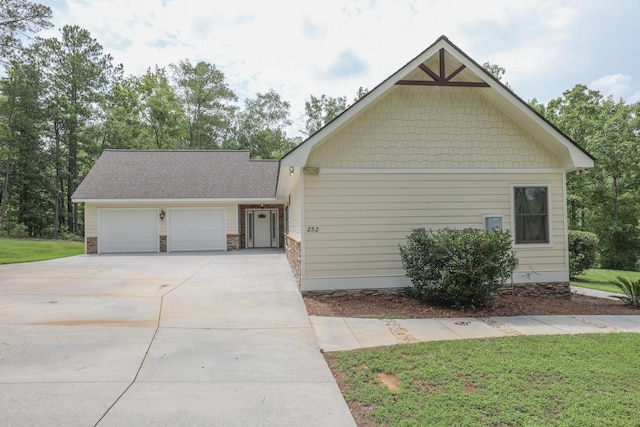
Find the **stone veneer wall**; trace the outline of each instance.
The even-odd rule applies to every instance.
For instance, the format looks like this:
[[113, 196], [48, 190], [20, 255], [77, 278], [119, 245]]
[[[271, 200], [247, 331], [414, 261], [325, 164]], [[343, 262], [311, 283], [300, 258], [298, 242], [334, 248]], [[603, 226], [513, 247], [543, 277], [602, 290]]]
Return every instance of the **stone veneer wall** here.
[[[513, 288], [509, 285], [502, 288], [499, 293], [503, 295], [530, 296], [540, 296], [566, 299], [570, 299], [571, 295], [570, 286], [569, 282], [551, 282], [549, 283], [537, 283], [515, 284]], [[406, 288], [381, 288], [377, 289], [332, 290], [320, 290], [316, 291], [310, 290], [301, 292], [304, 296], [329, 297], [369, 295], [388, 294], [406, 294]], [[289, 250], [286, 254], [289, 255]]]
[[299, 286], [300, 285], [301, 279], [301, 246], [300, 242], [294, 239], [287, 235], [286, 240], [285, 252], [293, 273]]
[[511, 285], [503, 287], [499, 292], [504, 295], [529, 296], [542, 296], [568, 299], [571, 297], [570, 282], [548, 282], [546, 283], [530, 283], [514, 284], [512, 289]]
[[96, 254], [97, 252], [97, 237], [87, 237], [86, 240], [86, 247], [85, 249], [87, 254]]
[[228, 251], [233, 250], [239, 250], [240, 248], [240, 235], [238, 234], [227, 234], [226, 238], [227, 240], [227, 249]]
[[[227, 244], [227, 250], [240, 250], [240, 234], [229, 234], [226, 236]], [[97, 254], [97, 237], [87, 237], [85, 250], [87, 254]], [[167, 253], [167, 236], [162, 234], [159, 238], [159, 249], [161, 253]]]

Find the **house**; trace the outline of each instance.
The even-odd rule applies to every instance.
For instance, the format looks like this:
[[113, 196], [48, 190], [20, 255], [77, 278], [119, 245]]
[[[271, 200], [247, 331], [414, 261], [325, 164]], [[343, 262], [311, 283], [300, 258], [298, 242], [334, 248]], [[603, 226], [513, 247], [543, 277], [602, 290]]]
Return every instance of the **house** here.
[[[391, 291], [410, 285], [403, 272], [398, 246], [414, 228], [480, 228], [511, 231], [519, 266], [512, 276], [513, 290], [520, 293], [569, 294], [565, 172], [593, 166], [594, 159], [443, 36], [328, 124], [276, 162], [252, 162], [246, 152], [160, 152], [156, 153], [106, 151], [74, 194], [74, 201], [85, 202], [87, 253], [140, 249], [133, 244], [134, 220], [157, 232], [158, 239], [144, 249], [159, 251], [225, 248], [219, 243], [213, 247], [185, 243], [177, 235], [205, 235], [196, 231], [209, 225], [208, 217], [217, 209], [218, 236], [227, 235], [227, 249], [260, 246], [267, 241], [262, 209], [269, 212], [271, 247], [284, 247], [303, 293]], [[256, 228], [264, 231], [265, 237], [258, 238]], [[256, 185], [258, 174], [265, 179]]]
[[85, 237], [87, 253], [194, 251], [203, 250], [234, 250], [244, 248], [283, 247], [283, 205], [274, 203], [279, 161], [269, 160], [251, 160], [248, 151], [169, 151], [105, 150], [73, 195], [73, 201], [85, 203]]

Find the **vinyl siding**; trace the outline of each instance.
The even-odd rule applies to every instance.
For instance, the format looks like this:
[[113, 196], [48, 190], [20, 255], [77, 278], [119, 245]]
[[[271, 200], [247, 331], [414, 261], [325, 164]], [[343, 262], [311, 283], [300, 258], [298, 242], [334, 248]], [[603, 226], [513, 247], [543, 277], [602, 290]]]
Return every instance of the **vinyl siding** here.
[[560, 159], [481, 95], [481, 89], [468, 88], [396, 86], [388, 94], [363, 114], [313, 150], [307, 162], [308, 166], [339, 168], [520, 168], [561, 168]]
[[504, 230], [511, 230], [511, 184], [547, 184], [550, 188], [552, 219], [551, 223], [552, 245], [545, 247], [516, 247], [516, 254], [520, 261], [518, 271], [566, 271], [564, 225], [563, 174], [559, 173], [446, 173], [385, 174], [365, 173], [329, 173], [305, 176], [305, 192], [304, 201], [305, 227], [318, 227], [318, 232], [305, 232], [306, 278], [370, 277], [377, 276], [404, 276], [398, 246], [414, 228], [423, 227], [428, 229], [451, 228], [483, 228], [483, 214], [502, 214]]
[[[183, 204], [175, 203], [159, 204], [150, 203], [146, 204], [114, 203], [100, 203], [102, 204], [88, 203], [85, 204], [85, 237], [97, 237], [97, 208], [154, 208], [167, 210], [171, 208], [198, 207], [226, 207], [226, 234], [237, 234], [239, 229], [238, 224], [238, 208], [237, 204], [227, 204], [193, 203]], [[160, 235], [167, 235], [167, 220], [160, 222]]]

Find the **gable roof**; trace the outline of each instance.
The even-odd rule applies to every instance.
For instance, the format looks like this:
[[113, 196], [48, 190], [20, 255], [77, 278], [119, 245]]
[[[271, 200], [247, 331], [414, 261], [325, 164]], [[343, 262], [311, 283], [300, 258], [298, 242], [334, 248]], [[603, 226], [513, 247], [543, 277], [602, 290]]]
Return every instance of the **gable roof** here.
[[73, 202], [81, 202], [89, 200], [146, 199], [274, 199], [279, 165], [276, 160], [251, 160], [249, 151], [153, 151], [131, 150], [105, 150], [72, 196]]
[[281, 162], [282, 170], [288, 170], [289, 166], [300, 167], [305, 166], [308, 157], [314, 146], [321, 144], [332, 135], [365, 111], [396, 85], [437, 86], [454, 86], [477, 87], [479, 93], [532, 135], [551, 151], [561, 158], [563, 167], [567, 170], [593, 167], [594, 158], [586, 151], [552, 124], [445, 37], [442, 36], [433, 44], [356, 102], [341, 114], [282, 157]]

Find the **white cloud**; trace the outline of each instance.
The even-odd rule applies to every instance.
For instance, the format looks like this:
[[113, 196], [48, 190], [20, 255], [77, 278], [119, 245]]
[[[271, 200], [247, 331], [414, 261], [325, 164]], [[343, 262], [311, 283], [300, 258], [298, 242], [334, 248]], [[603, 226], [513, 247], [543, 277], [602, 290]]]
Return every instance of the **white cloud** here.
[[593, 81], [588, 85], [591, 89], [598, 90], [604, 97], [612, 96], [616, 100], [622, 98], [629, 102], [635, 102], [639, 100], [640, 96], [640, 90], [635, 84], [635, 88], [631, 76], [619, 73], [617, 74], [605, 75]]
[[[347, 96], [351, 100], [360, 86], [371, 89], [444, 34], [479, 63], [490, 61], [507, 69], [505, 78], [518, 94], [532, 85], [542, 88], [549, 85], [576, 50], [576, 27], [588, 6], [582, 3], [541, 0], [534, 2], [495, 0], [488, 2], [461, 0], [454, 2], [447, 0], [332, 0], [316, 1], [294, 0], [241, 0], [202, 2], [198, 0], [67, 0], [64, 6], [53, 6], [55, 25], [76, 24], [87, 29], [124, 68], [127, 74], [143, 74], [148, 67], [165, 66], [185, 59], [210, 62], [224, 72], [229, 85], [242, 99], [273, 88], [292, 105], [294, 119], [302, 115], [305, 100], [311, 95]], [[581, 24], [581, 31], [588, 31], [588, 27]], [[603, 5], [607, 0], [594, 0]]]

